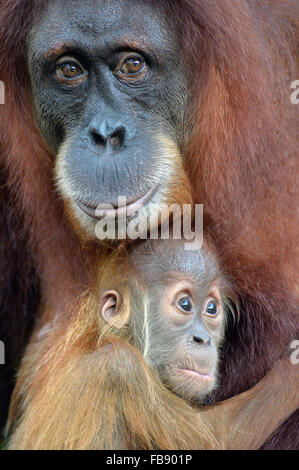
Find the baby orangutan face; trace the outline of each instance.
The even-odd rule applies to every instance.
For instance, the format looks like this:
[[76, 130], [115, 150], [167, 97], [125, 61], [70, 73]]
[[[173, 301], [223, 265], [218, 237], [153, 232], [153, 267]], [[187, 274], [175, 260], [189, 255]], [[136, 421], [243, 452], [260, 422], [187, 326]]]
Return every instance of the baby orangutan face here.
[[160, 319], [156, 318], [151, 327], [152, 349], [148, 355], [148, 361], [158, 373], [162, 381], [176, 394], [189, 401], [201, 402], [215, 387], [217, 383], [218, 350], [223, 336], [224, 326], [224, 320], [223, 307], [220, 292], [216, 282], [210, 286], [200, 286], [188, 279], [181, 278], [169, 282], [159, 294], [160, 301], [153, 311], [160, 312]]
[[[134, 260], [134, 271], [131, 276], [129, 291], [131, 308], [128, 323], [130, 341], [142, 352], [146, 361], [158, 374], [162, 382], [177, 395], [191, 402], [201, 403], [217, 384], [217, 374], [219, 359], [219, 350], [224, 336], [225, 322], [224, 305], [226, 298], [222, 291], [222, 279], [215, 261], [210, 252], [203, 251], [188, 253], [179, 251], [175, 257], [173, 251], [168, 253], [167, 262], [163, 263], [160, 252], [156, 260], [160, 264], [147, 263], [143, 256], [138, 264]], [[107, 324], [122, 325], [117, 316], [122, 315], [123, 292], [115, 290], [104, 292], [101, 302], [101, 316]]]

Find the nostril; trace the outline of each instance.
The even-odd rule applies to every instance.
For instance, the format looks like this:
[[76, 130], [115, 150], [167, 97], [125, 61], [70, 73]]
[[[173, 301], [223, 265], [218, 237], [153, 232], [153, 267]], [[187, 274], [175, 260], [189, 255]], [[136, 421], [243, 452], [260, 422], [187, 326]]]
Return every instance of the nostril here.
[[94, 142], [97, 145], [105, 147], [107, 143], [107, 138], [106, 140], [103, 136], [96, 132], [95, 131], [91, 131], [91, 135]]
[[202, 338], [195, 336], [193, 336], [193, 341], [200, 344], [204, 343], [204, 340]]
[[109, 139], [109, 143], [113, 149], [119, 149], [123, 146], [125, 134], [124, 128], [121, 127], [121, 128], [115, 130], [111, 135]]
[[112, 147], [119, 146], [120, 144], [120, 138], [119, 134], [115, 133], [110, 137], [109, 142]]
[[209, 338], [205, 339], [201, 337], [197, 336], [193, 336], [193, 341], [199, 344], [205, 345], [206, 346], [210, 346], [211, 344], [211, 339]]

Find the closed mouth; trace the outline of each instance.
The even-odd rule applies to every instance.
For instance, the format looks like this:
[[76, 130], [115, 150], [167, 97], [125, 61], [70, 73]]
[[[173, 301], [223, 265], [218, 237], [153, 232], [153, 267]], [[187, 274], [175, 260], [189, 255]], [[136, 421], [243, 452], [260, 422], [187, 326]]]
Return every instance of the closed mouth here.
[[198, 372], [200, 371], [192, 369], [184, 368], [179, 368], [178, 371], [182, 372], [184, 375], [206, 381], [208, 383], [212, 381], [213, 379], [213, 375], [210, 373]]
[[135, 214], [147, 204], [152, 198], [156, 192], [158, 185], [156, 184], [146, 193], [140, 197], [136, 198], [135, 200], [131, 198], [130, 202], [128, 204], [126, 198], [124, 198], [125, 202], [124, 204], [122, 203], [116, 205], [112, 204], [100, 204], [97, 206], [91, 206], [82, 202], [76, 201], [76, 203], [81, 210], [86, 214], [92, 218], [99, 220], [104, 218], [111, 219], [126, 218]]

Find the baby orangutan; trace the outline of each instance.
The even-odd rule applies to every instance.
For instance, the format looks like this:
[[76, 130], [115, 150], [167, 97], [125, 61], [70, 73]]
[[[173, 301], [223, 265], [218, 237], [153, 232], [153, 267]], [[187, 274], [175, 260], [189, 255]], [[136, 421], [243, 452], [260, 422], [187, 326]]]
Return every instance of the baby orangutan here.
[[[210, 248], [206, 246], [197, 251], [184, 251], [184, 241], [161, 240], [142, 243], [127, 250], [119, 248], [101, 268], [100, 278], [93, 291], [88, 293], [79, 312], [72, 318], [62, 319], [38, 329], [25, 357], [23, 366], [28, 372], [26, 378], [26, 398], [17, 387], [13, 397], [20, 415], [11, 406], [9, 427], [14, 430], [10, 443], [10, 449], [133, 449], [152, 450], [225, 449], [258, 449], [278, 426], [295, 411], [299, 404], [297, 391], [299, 383], [298, 371], [288, 358], [280, 360], [255, 387], [222, 403], [209, 407], [199, 406], [217, 385], [219, 358], [228, 315], [235, 314], [237, 303], [229, 284], [225, 279]], [[39, 369], [33, 367], [38, 356]]]
[[[105, 323], [120, 337], [127, 338], [136, 349], [141, 352], [145, 361], [156, 373], [166, 388], [193, 406], [203, 404], [210, 394], [218, 385], [218, 371], [222, 344], [229, 314], [236, 322], [238, 315], [238, 300], [231, 287], [219, 267], [216, 256], [208, 245], [197, 251], [186, 251], [184, 241], [146, 241], [134, 249], [129, 258], [128, 277], [123, 268], [116, 270], [121, 274], [115, 278], [121, 287], [103, 292], [106, 276], [102, 277], [102, 289], [100, 305], [100, 314]], [[226, 449], [228, 444], [233, 448], [255, 448], [249, 433], [255, 433], [256, 442], [261, 444], [271, 435], [265, 431], [263, 420], [279, 419], [281, 403], [274, 393], [265, 400], [266, 385], [271, 386], [271, 380], [281, 380], [281, 386], [286, 387], [277, 367], [277, 375], [271, 377], [271, 373], [266, 377], [264, 391], [260, 387], [262, 382], [251, 390], [219, 405], [215, 408], [201, 408], [201, 413], [219, 420], [227, 411], [227, 433], [235, 436], [236, 440], [228, 438], [223, 444]], [[285, 360], [285, 367], [294, 371], [294, 367]], [[255, 419], [247, 413], [251, 406]], [[299, 384], [298, 371], [296, 380], [293, 375], [294, 383]], [[248, 426], [242, 429], [242, 425], [247, 421]], [[244, 436], [238, 435], [238, 431], [244, 432]], [[255, 428], [251, 427], [251, 422], [255, 422]], [[110, 278], [108, 285], [113, 285]], [[293, 394], [296, 389], [293, 384]]]
[[122, 291], [110, 290], [102, 293], [100, 309], [103, 320], [108, 324], [117, 328], [128, 326], [125, 333], [131, 340], [131, 344], [141, 351], [145, 360], [157, 373], [164, 384], [177, 395], [191, 402], [202, 403], [207, 395], [217, 386], [217, 376], [221, 343], [224, 337], [226, 320], [229, 313], [234, 313], [233, 308], [236, 304], [231, 288], [219, 270], [215, 257], [209, 249], [194, 251], [185, 251], [183, 242], [161, 240], [157, 242], [148, 242], [135, 249], [130, 258], [130, 314], [127, 318], [128, 311], [122, 308], [124, 295]]

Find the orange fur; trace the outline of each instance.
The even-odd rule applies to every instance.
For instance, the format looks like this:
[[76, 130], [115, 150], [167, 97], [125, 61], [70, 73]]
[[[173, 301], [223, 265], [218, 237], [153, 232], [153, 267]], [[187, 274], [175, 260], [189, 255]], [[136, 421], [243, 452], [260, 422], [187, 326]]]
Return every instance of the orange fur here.
[[[190, 176], [195, 203], [204, 203], [206, 228], [216, 245], [226, 272], [230, 275], [242, 301], [239, 326], [232, 330], [225, 348], [221, 388], [215, 399], [224, 399], [250, 387], [262, 377], [298, 333], [298, 291], [296, 287], [298, 267], [298, 206], [297, 184], [298, 162], [295, 136], [298, 107], [289, 104], [290, 81], [296, 79], [297, 65], [295, 54], [298, 42], [298, 4], [297, 0], [277, 1], [216, 0], [178, 1], [158, 0], [155, 4], [173, 20], [190, 79], [191, 104], [188, 110], [188, 120], [182, 141], [184, 164]], [[6, 84], [6, 105], [0, 107], [0, 142], [1, 166], [7, 175], [8, 197], [18, 218], [23, 220], [31, 259], [41, 284], [40, 315], [44, 324], [58, 316], [65, 319], [65, 327], [71, 324], [74, 311], [68, 307], [93, 281], [98, 260], [106, 258], [106, 249], [95, 244], [85, 244], [76, 233], [65, 215], [63, 202], [55, 190], [53, 179], [54, 157], [46, 147], [36, 127], [24, 54], [25, 35], [34, 13], [46, 3], [41, 0], [7, 0], [0, 12], [0, 78]], [[0, 315], [7, 319], [13, 308], [19, 312], [18, 326], [23, 326], [24, 316], [21, 303], [6, 305], [5, 296], [16, 288], [14, 274], [5, 271]], [[269, 447], [296, 447], [297, 428], [295, 418], [282, 437], [273, 439]], [[24, 364], [16, 389], [27, 391], [26, 377], [29, 372]], [[41, 357], [38, 350], [29, 358], [31, 366], [39, 370]], [[2, 210], [5, 221], [9, 217], [4, 203]], [[18, 247], [18, 259], [23, 261], [23, 251]], [[58, 339], [54, 334], [51, 341], [54, 348]], [[12, 241], [16, 234], [7, 228]], [[18, 273], [21, 282], [25, 268]], [[28, 433], [33, 432], [29, 418]], [[176, 189], [175, 199], [182, 194]], [[6, 335], [12, 341], [7, 327]], [[13, 399], [12, 408], [18, 408]]]
[[[71, 321], [57, 323], [30, 345], [23, 363], [23, 386], [15, 389], [13, 402], [19, 411], [10, 444], [10, 449], [78, 449], [141, 449], [145, 450], [164, 449], [183, 449], [258, 448], [266, 437], [299, 405], [298, 398], [291, 392], [298, 384], [299, 377], [289, 360], [284, 361], [273, 369], [264, 380], [253, 389], [218, 406], [202, 410], [195, 409], [166, 389], [157, 376], [147, 365], [142, 356], [127, 340], [125, 330], [108, 329], [104, 332], [103, 324], [99, 317], [98, 292], [89, 294], [82, 303], [80, 311]], [[136, 297], [144, 294], [143, 290], [133, 292]], [[124, 279], [120, 274], [112, 270], [118, 280]], [[126, 307], [131, 302], [127, 298]]]

